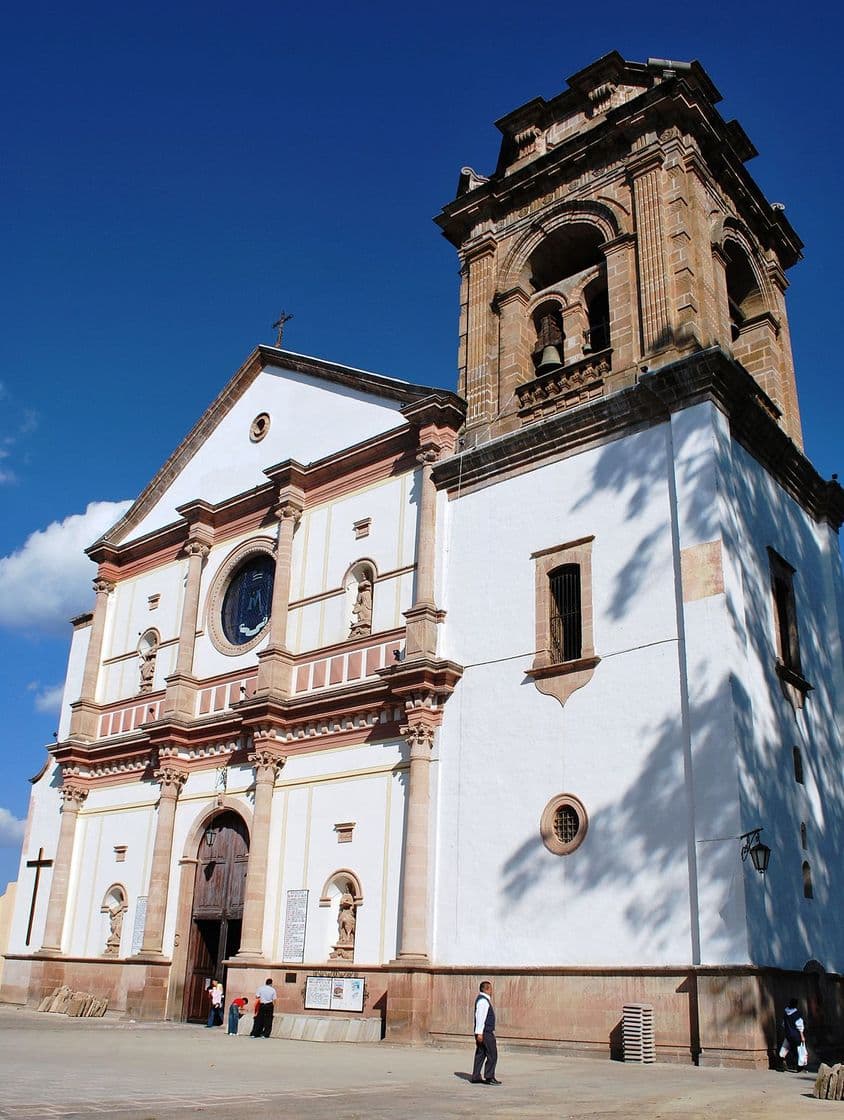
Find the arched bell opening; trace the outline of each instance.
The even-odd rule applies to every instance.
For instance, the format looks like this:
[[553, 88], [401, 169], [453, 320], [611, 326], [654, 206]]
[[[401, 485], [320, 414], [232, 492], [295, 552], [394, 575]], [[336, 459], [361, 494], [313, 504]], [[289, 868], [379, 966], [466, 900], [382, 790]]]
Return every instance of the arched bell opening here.
[[727, 241], [724, 246], [725, 270], [730, 321], [731, 341], [737, 341], [747, 321], [765, 310], [764, 298], [759, 283], [748, 256], [740, 245], [734, 241]]
[[227, 808], [210, 816], [204, 823], [195, 847], [196, 861], [190, 923], [183, 1015], [188, 1021], [204, 1021], [208, 1014], [207, 988], [212, 980], [219, 980], [226, 986], [227, 971], [224, 962], [237, 954], [240, 947], [245, 882], [248, 865], [249, 835], [246, 822], [236, 811]]

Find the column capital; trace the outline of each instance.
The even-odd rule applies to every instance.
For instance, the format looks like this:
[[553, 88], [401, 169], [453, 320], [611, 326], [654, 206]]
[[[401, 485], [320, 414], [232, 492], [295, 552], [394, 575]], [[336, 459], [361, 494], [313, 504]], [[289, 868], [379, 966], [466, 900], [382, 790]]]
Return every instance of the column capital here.
[[111, 594], [114, 590], [116, 586], [114, 582], [101, 577], [99, 577], [94, 580], [92, 585], [95, 592], [98, 596], [102, 594], [107, 595]]
[[197, 537], [191, 537], [186, 543], [183, 550], [184, 554], [189, 557], [198, 556], [203, 560], [209, 555], [210, 549], [208, 543]]
[[62, 800], [62, 811], [78, 811], [88, 796], [88, 789], [76, 784], [63, 784], [59, 790], [59, 794]]
[[274, 507], [274, 513], [280, 523], [288, 522], [292, 522], [294, 529], [300, 520], [303, 512], [303, 504], [297, 500], [288, 496], [280, 499]]
[[400, 732], [411, 748], [411, 758], [428, 758], [434, 745], [436, 728], [428, 723], [413, 723], [400, 726]]
[[188, 772], [184, 767], [175, 765], [168, 761], [162, 760], [161, 765], [154, 772], [154, 777], [161, 787], [161, 796], [172, 796], [174, 799], [178, 797], [188, 777]]
[[286, 762], [286, 756], [282, 754], [278, 748], [272, 745], [274, 741], [268, 736], [263, 738], [257, 730], [253, 739], [253, 750], [247, 755], [247, 761], [254, 767], [256, 775], [256, 781], [271, 781], [273, 784]]

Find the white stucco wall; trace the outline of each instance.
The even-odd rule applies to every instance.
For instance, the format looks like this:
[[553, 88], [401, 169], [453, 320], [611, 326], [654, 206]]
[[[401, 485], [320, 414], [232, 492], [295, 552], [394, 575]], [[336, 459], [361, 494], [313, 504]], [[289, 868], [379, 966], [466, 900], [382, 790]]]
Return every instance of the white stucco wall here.
[[[125, 539], [136, 539], [155, 529], [178, 520], [177, 507], [197, 497], [214, 503], [267, 482], [264, 469], [291, 458], [306, 465], [336, 451], [403, 425], [399, 403], [324, 382], [312, 377], [274, 367], [263, 370], [234, 404], [156, 504]], [[265, 439], [253, 444], [248, 435], [253, 418], [266, 411], [272, 420]]]
[[[687, 962], [691, 957], [687, 849], [688, 790], [686, 781], [680, 712], [675, 576], [665, 435], [659, 428], [469, 494], [452, 503], [445, 570], [445, 652], [467, 668], [456, 694], [447, 706], [440, 741], [435, 954], [440, 963], [533, 964], [603, 964]], [[523, 671], [532, 664], [535, 626], [533, 552], [593, 534], [594, 644], [602, 660], [589, 684], [561, 705], [538, 691]], [[549, 799], [566, 791], [583, 800], [591, 822], [583, 845], [568, 857], [553, 856], [542, 844], [538, 821]]]

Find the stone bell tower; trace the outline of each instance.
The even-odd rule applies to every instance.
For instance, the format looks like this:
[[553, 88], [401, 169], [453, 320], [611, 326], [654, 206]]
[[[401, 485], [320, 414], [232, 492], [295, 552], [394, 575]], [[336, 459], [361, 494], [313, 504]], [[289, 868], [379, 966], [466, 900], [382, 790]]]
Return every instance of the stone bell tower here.
[[737, 121], [725, 122], [715, 107], [721, 96], [700, 64], [650, 60], [647, 64], [627, 62], [615, 51], [569, 78], [569, 88], [550, 101], [534, 99], [496, 122], [503, 137], [497, 168], [488, 178], [466, 168], [461, 172], [457, 195], [436, 221], [459, 252], [462, 268], [458, 389], [468, 402], [466, 441], [470, 447], [542, 417], [632, 385], [643, 368], [657, 369], [700, 349], [717, 346], [743, 365], [771, 400], [778, 422], [799, 448], [802, 439], [785, 303], [785, 270], [799, 260], [802, 244], [779, 207], [768, 203], [743, 164], [757, 153]]

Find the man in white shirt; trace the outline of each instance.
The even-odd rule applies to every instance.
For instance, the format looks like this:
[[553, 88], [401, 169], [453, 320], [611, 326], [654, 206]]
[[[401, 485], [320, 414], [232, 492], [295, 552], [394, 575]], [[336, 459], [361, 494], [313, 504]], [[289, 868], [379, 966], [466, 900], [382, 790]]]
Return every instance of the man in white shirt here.
[[267, 978], [264, 984], [259, 987], [256, 993], [258, 1007], [250, 1037], [262, 1037], [266, 1038], [270, 1037], [273, 1019], [274, 1007], [274, 1002], [278, 995], [272, 984], [272, 978]]
[[[495, 1076], [498, 1053], [495, 1032], [496, 1020], [492, 1000], [492, 983], [484, 980], [479, 987], [479, 993], [475, 1000], [474, 1019], [474, 1029], [476, 1048], [471, 1083], [476, 1084], [501, 1085]], [[484, 1075], [482, 1079], [481, 1073], [484, 1066]]]

